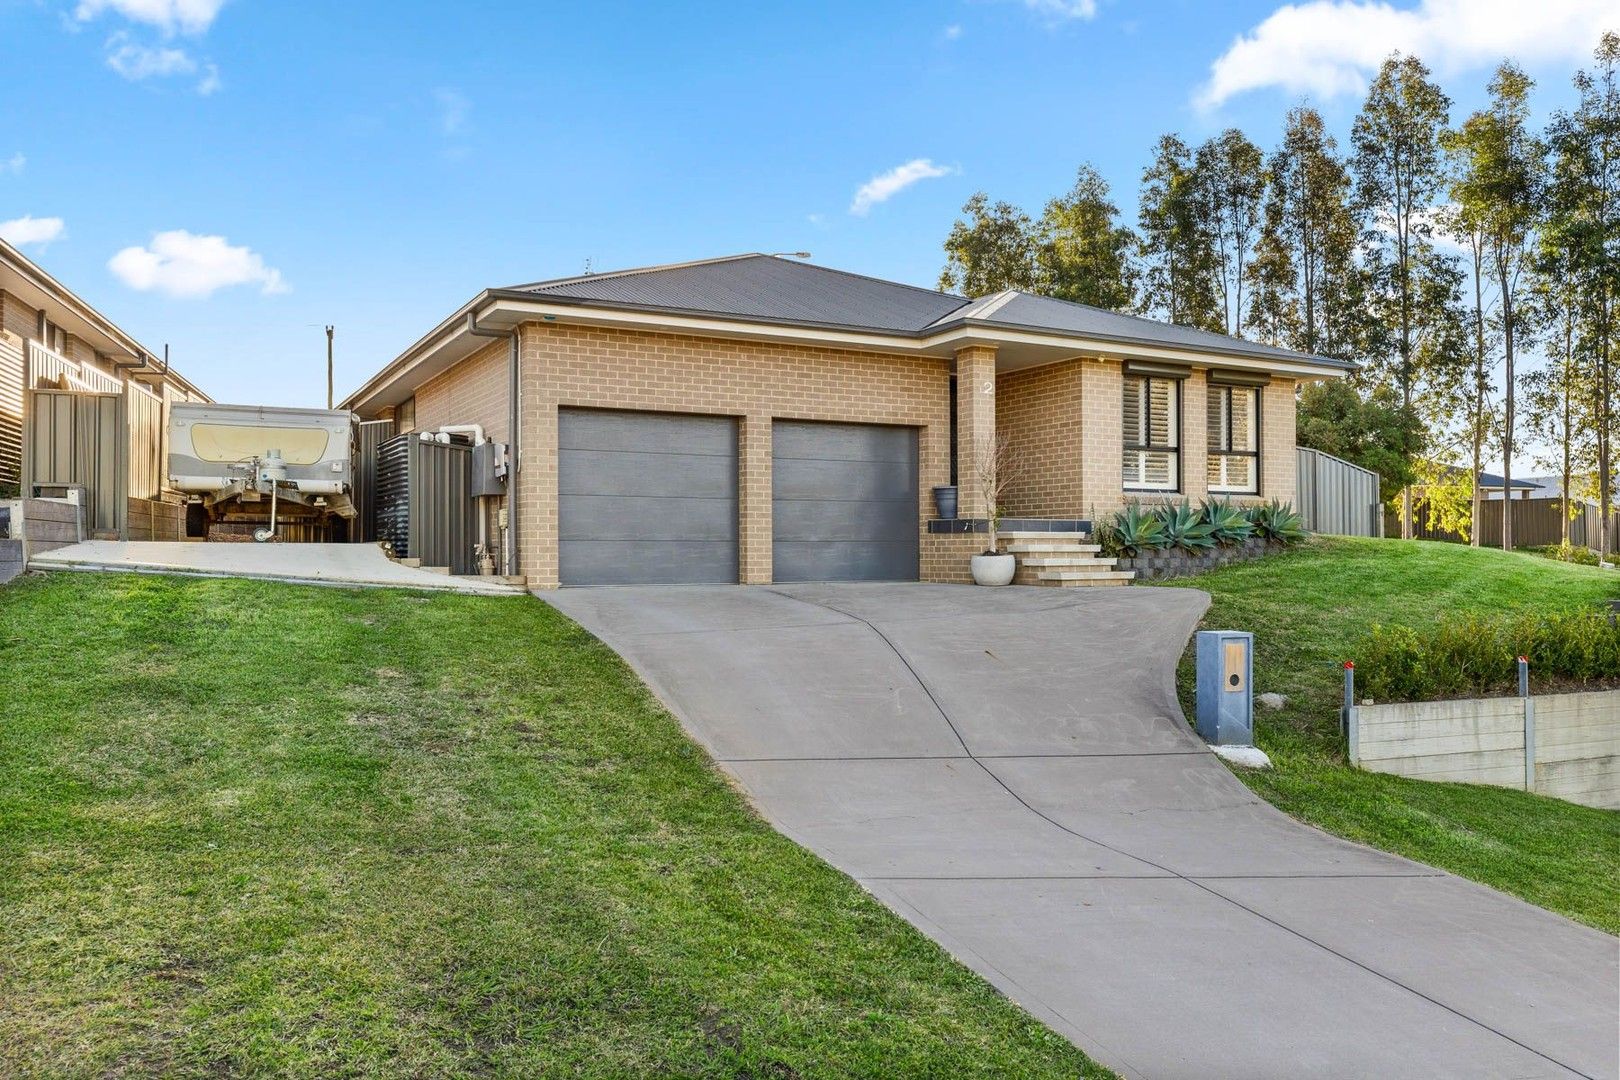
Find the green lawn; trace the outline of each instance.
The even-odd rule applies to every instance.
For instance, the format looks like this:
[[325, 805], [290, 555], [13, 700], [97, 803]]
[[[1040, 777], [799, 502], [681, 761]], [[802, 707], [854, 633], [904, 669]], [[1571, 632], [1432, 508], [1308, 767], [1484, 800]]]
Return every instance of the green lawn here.
[[615, 655], [539, 602], [154, 577], [61, 574], [0, 589], [0, 1075], [307, 1075], [1065, 1077], [1107, 1075], [839, 874], [765, 826]]
[[[1439, 866], [1615, 934], [1620, 931], [1620, 815], [1508, 789], [1415, 781], [1351, 769], [1338, 731], [1343, 661], [1354, 659], [1354, 646], [1374, 621], [1420, 627], [1447, 613], [1591, 607], [1620, 594], [1620, 574], [1526, 555], [1431, 542], [1318, 538], [1300, 550], [1163, 584], [1207, 590], [1214, 600], [1203, 627], [1248, 630], [1256, 633], [1254, 691], [1285, 693], [1290, 701], [1279, 713], [1256, 706], [1257, 741], [1275, 763], [1271, 771], [1238, 770], [1250, 787], [1283, 810], [1339, 835]], [[1190, 647], [1180, 671], [1184, 705], [1191, 716], [1193, 669]]]

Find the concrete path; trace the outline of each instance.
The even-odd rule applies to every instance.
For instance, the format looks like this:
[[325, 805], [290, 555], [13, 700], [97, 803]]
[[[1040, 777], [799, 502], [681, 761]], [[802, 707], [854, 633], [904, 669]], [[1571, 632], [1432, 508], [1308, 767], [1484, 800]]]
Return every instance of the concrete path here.
[[1255, 797], [1189, 732], [1173, 694], [1172, 671], [1208, 597], [1184, 589], [1056, 590], [860, 584], [564, 590], [544, 597], [621, 652], [780, 830], [842, 869], [1033, 1013], [1122, 1074], [1147, 1077], [1617, 1077], [1618, 943], [1608, 936], [1432, 868], [1342, 841], [1295, 822]]
[[368, 587], [393, 587], [511, 595], [520, 591], [493, 578], [453, 577], [403, 565], [388, 558], [377, 544], [215, 543], [84, 541], [30, 558], [30, 569], [142, 572], [238, 577], [316, 584]]

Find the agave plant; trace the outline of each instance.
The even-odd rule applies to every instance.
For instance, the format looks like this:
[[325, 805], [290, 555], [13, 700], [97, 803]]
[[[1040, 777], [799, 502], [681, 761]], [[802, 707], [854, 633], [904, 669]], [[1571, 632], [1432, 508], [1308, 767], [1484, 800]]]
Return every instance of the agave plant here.
[[1201, 518], [1211, 527], [1213, 541], [1222, 546], [1230, 546], [1240, 544], [1250, 539], [1254, 533], [1254, 525], [1245, 510], [1224, 499], [1206, 499], [1200, 509]]
[[1212, 526], [1205, 521], [1201, 513], [1193, 509], [1184, 499], [1179, 505], [1166, 505], [1159, 510], [1158, 514], [1167, 546], [1176, 547], [1195, 554], [1211, 549], [1215, 543]]
[[1165, 547], [1166, 543], [1162, 524], [1159, 518], [1133, 502], [1114, 515], [1110, 526], [1114, 543], [1125, 556], [1134, 557], [1146, 550]]
[[1253, 508], [1249, 514], [1256, 533], [1267, 540], [1287, 544], [1299, 543], [1308, 536], [1301, 519], [1290, 503], [1273, 499], [1268, 502]]

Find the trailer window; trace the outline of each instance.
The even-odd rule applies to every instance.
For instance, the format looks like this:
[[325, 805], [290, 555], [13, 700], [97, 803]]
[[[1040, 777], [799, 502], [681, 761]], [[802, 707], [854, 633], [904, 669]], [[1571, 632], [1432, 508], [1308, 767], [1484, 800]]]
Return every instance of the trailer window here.
[[287, 465], [310, 465], [321, 461], [326, 454], [330, 438], [329, 432], [318, 428], [291, 428], [251, 425], [196, 424], [190, 428], [194, 456], [203, 461], [215, 463], [239, 463], [263, 457], [269, 449], [279, 450]]

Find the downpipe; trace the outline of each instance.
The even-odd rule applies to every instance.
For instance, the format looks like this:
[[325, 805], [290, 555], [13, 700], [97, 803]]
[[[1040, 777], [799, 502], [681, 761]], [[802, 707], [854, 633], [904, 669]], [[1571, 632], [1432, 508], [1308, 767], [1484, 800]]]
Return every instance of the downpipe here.
[[468, 311], [466, 326], [468, 333], [474, 336], [493, 338], [507, 337], [510, 341], [508, 403], [508, 447], [509, 463], [506, 498], [507, 532], [503, 550], [503, 573], [509, 577], [516, 577], [521, 570], [518, 556], [519, 518], [519, 506], [517, 476], [521, 462], [519, 390], [520, 338], [517, 327], [507, 332], [478, 327], [476, 312]]

